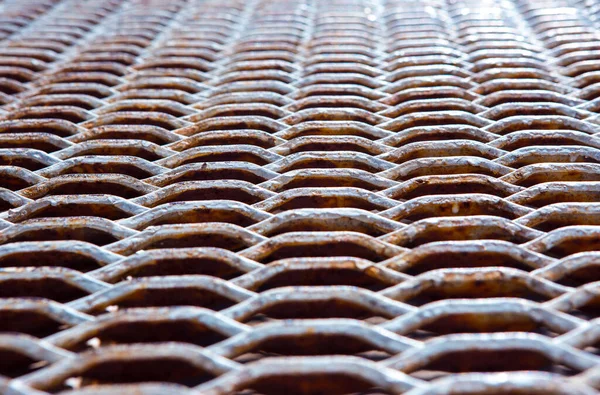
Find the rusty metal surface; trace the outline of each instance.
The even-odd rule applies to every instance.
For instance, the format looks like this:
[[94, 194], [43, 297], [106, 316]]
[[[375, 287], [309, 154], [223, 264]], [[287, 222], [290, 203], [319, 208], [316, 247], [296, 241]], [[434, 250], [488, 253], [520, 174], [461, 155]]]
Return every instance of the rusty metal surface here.
[[0, 395], [195, 394], [594, 394], [600, 392], [600, 61], [600, 5], [592, 0], [18, 0], [0, 2]]

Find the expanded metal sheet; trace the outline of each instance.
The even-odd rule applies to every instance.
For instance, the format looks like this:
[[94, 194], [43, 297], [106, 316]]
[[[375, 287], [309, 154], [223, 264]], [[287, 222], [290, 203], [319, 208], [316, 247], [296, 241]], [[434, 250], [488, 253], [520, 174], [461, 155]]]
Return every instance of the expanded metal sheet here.
[[600, 5], [596, 1], [542, 0], [5, 0], [0, 6], [0, 394], [6, 394], [372, 394], [596, 394], [600, 388]]

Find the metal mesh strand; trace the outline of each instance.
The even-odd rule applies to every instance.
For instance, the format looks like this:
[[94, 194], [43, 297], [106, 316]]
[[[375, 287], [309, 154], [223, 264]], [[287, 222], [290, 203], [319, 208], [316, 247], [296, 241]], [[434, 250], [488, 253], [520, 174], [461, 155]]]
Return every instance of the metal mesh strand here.
[[204, 0], [4, 0], [0, 10], [0, 395], [74, 394], [408, 394], [596, 394], [600, 385], [600, 4], [586, 0]]

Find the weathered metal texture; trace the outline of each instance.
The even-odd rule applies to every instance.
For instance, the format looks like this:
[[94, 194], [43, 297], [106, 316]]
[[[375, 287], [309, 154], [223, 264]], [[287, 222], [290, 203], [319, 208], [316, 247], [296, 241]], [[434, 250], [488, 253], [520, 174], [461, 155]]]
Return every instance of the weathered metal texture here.
[[591, 0], [62, 0], [5, 0], [0, 6], [0, 389], [0, 394], [306, 394], [594, 394], [600, 391], [600, 31], [600, 5]]

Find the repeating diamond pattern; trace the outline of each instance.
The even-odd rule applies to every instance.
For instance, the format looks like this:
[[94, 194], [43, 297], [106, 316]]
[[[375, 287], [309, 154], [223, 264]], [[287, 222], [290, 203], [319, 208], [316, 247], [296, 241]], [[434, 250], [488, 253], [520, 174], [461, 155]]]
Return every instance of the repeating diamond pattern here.
[[600, 386], [600, 174], [600, 4], [591, 0], [4, 0], [0, 8], [0, 393], [9, 395], [76, 394], [473, 394], [596, 394]]

